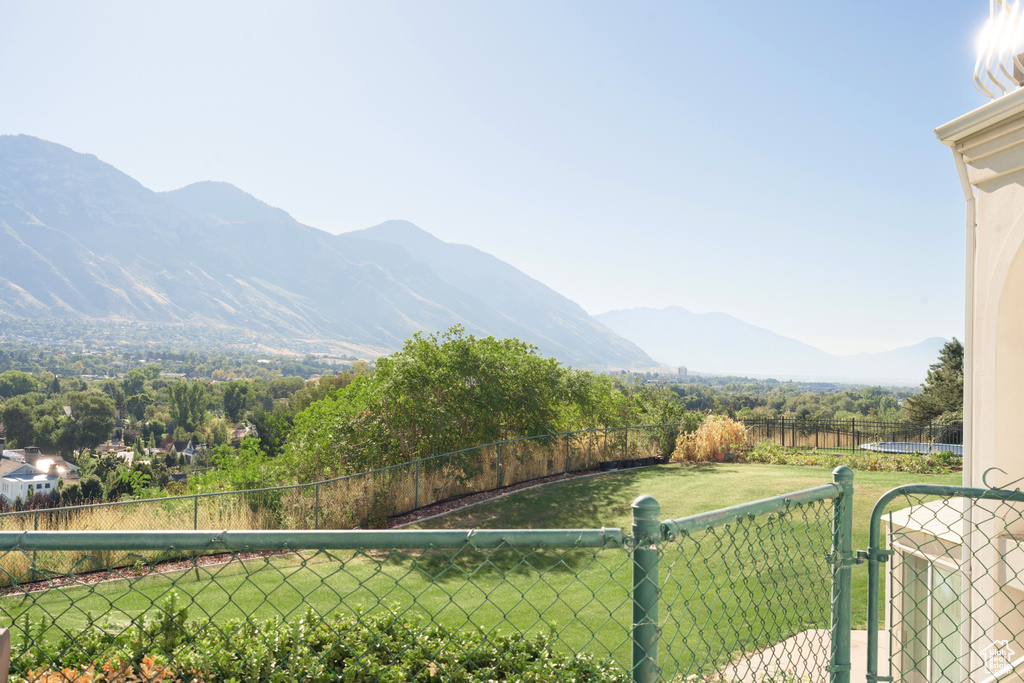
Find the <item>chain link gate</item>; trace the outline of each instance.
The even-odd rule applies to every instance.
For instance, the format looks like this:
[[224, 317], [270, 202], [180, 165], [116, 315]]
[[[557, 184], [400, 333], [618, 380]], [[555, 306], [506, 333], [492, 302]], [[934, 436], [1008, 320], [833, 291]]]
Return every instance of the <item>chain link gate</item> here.
[[[857, 554], [868, 563], [868, 604], [867, 683], [883, 682], [934, 683], [994, 683], [1001, 680], [1020, 681], [1024, 676], [1024, 491], [920, 484], [901, 486], [885, 494], [874, 506], [870, 520], [869, 549]], [[885, 605], [884, 622], [880, 631], [879, 608]], [[887, 654], [880, 648], [888, 644]]]

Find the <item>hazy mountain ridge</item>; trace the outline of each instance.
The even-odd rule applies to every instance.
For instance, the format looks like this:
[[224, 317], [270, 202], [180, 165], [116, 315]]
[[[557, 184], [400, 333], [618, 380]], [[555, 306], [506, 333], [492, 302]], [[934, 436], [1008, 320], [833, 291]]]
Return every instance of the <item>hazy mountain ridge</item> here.
[[831, 354], [800, 341], [742, 321], [724, 313], [697, 314], [676, 306], [662, 309], [640, 308], [611, 311], [594, 316], [608, 327], [631, 340], [661, 362], [686, 367], [691, 371], [718, 374], [744, 375], [914, 385], [923, 382], [929, 365], [937, 361], [939, 350], [947, 340], [937, 337], [927, 339], [917, 344], [884, 352], [847, 355]]
[[[406, 250], [412, 258], [426, 265], [439, 277], [462, 291], [472, 292], [487, 303], [491, 313], [489, 328], [499, 331], [495, 335], [543, 340], [543, 346], [560, 350], [556, 355], [575, 353], [594, 353], [599, 348], [610, 346], [616, 356], [624, 361], [633, 354], [634, 345], [614, 333], [591, 317], [577, 304], [504, 262], [471, 246], [447, 244], [407, 221], [389, 221], [378, 226], [338, 236], [369, 239], [398, 246]], [[523, 321], [529, 321], [528, 329]]]
[[[404, 245], [388, 224], [349, 235], [333, 235], [298, 223], [290, 215], [226, 183], [200, 182], [168, 193], [155, 193], [96, 157], [27, 136], [0, 136], [0, 313], [26, 317], [116, 319], [174, 323], [192, 321], [303, 339], [329, 338], [358, 349], [382, 352], [397, 349], [413, 332], [442, 330], [459, 323], [476, 335], [516, 336], [565, 362], [584, 367], [647, 368], [655, 364], [642, 350], [594, 321], [575, 304], [490, 255], [462, 245], [449, 245], [404, 222]], [[484, 273], [501, 277], [500, 283], [485, 283]]]

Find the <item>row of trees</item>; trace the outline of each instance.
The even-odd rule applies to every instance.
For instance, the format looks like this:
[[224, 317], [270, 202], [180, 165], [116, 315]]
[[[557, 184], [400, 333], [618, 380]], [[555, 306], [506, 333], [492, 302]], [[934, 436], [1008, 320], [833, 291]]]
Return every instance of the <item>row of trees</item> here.
[[[688, 411], [724, 413], [743, 418], [774, 412], [801, 417], [893, 416], [920, 420], [955, 417], [963, 387], [962, 348], [955, 340], [946, 346], [919, 396], [906, 399], [890, 390], [871, 387], [829, 392], [800, 392], [795, 384], [768, 381], [662, 386], [624, 375], [614, 377], [570, 369], [516, 339], [475, 338], [457, 326], [442, 334], [414, 335], [397, 354], [378, 359], [375, 372], [361, 362], [350, 370], [307, 381], [299, 377], [211, 382], [167, 379], [156, 364], [134, 369], [120, 379], [85, 384], [76, 378], [57, 378], [11, 371], [0, 373], [0, 418], [6, 427], [9, 446], [37, 445], [67, 455], [94, 448], [113, 434], [115, 408], [122, 414], [124, 441], [137, 444], [139, 461], [151, 458], [141, 448], [167, 438], [207, 442], [212, 448], [208, 458], [218, 471], [189, 481], [193, 491], [312, 481], [385, 466], [496, 441], [567, 431], [632, 424], [674, 424]], [[64, 494], [79, 500], [138, 492], [143, 479], [146, 487], [163, 485], [178, 459], [158, 456], [152, 463], [115, 474], [103, 467], [87, 476], [99, 480]], [[237, 448], [228, 444], [229, 428], [244, 422], [255, 427], [258, 437]]]
[[791, 416], [801, 419], [831, 419], [870, 418], [887, 421], [911, 420], [909, 413], [900, 405], [915, 392], [908, 389], [879, 387], [875, 386], [827, 390], [807, 390], [800, 383], [771, 380], [748, 380], [714, 384], [711, 380], [669, 385], [688, 410], [726, 415], [739, 420], [763, 417]]
[[4, 424], [8, 443], [14, 446], [37, 445], [45, 451], [55, 451], [70, 457], [75, 451], [95, 448], [108, 439], [114, 430], [115, 422], [113, 401], [102, 393], [95, 391], [79, 392], [75, 391], [47, 397], [39, 393], [31, 393], [18, 396], [5, 402], [0, 410], [0, 419]]

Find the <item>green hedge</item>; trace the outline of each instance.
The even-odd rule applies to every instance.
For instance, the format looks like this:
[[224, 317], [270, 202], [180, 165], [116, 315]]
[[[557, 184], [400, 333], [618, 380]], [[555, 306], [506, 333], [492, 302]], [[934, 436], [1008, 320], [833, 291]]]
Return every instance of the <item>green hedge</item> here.
[[527, 637], [477, 630], [453, 632], [435, 624], [421, 625], [416, 618], [397, 614], [343, 616], [335, 613], [322, 618], [311, 610], [293, 620], [272, 619], [260, 621], [239, 620], [217, 625], [208, 620], [189, 620], [186, 608], [179, 608], [174, 592], [161, 605], [156, 618], [139, 617], [125, 629], [95, 620], [83, 631], [65, 632], [52, 623], [27, 624], [36, 645], [21, 653], [14, 642], [12, 682], [46, 680], [59, 670], [72, 680], [233, 681], [346, 681], [355, 682], [454, 681], [469, 683], [492, 681], [528, 681], [627, 682], [627, 673], [613, 663], [599, 661], [590, 655], [555, 652], [552, 638], [545, 636]]

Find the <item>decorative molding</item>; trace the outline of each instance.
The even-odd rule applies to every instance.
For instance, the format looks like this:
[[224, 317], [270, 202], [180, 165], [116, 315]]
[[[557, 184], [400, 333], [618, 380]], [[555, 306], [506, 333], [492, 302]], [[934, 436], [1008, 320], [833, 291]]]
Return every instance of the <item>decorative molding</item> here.
[[1013, 117], [1024, 114], [1024, 88], [989, 103], [977, 109], [935, 129], [935, 134], [942, 143], [950, 147], [955, 147], [969, 137], [993, 127]]

